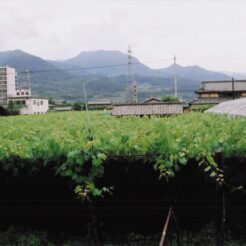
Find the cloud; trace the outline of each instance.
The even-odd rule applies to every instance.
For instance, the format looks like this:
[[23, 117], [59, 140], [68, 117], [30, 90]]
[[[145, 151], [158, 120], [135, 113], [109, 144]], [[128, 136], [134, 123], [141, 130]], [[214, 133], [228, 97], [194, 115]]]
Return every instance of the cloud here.
[[246, 2], [240, 1], [107, 1], [54, 1], [20, 1], [0, 1], [0, 13], [1, 17], [0, 28], [1, 32], [0, 45], [0, 50], [6, 50], [19, 48], [47, 59], [64, 59], [74, 56], [84, 50], [108, 49], [126, 51], [128, 44], [132, 45], [134, 54], [142, 61], [155, 60], [163, 60], [147, 64], [153, 67], [161, 67], [169, 65], [175, 53], [184, 65], [191, 65], [197, 63], [210, 69], [235, 70], [243, 71], [245, 66], [241, 59], [246, 59], [246, 52], [244, 48], [246, 40], [246, 34], [244, 25], [246, 18], [244, 11], [246, 6]]

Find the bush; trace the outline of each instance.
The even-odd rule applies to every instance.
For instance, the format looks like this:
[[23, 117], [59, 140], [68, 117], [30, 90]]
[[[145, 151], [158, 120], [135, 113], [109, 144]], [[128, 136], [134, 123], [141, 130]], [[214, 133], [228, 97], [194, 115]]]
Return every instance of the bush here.
[[214, 106], [214, 105], [209, 104], [206, 104], [202, 105], [193, 105], [191, 106], [191, 110], [195, 112], [203, 112], [210, 108]]
[[173, 96], [164, 96], [160, 99], [164, 102], [180, 102], [179, 99]]
[[48, 243], [47, 233], [45, 232], [28, 230], [18, 227], [12, 226], [5, 232], [0, 233], [0, 241], [1, 245], [10, 246], [15, 245], [22, 246], [26, 246], [26, 245], [30, 246], [53, 245]]
[[15, 115], [19, 115], [20, 113], [20, 105], [15, 105], [17, 104], [10, 103], [10, 105], [9, 103], [7, 107], [5, 107], [1, 106], [0, 109], [0, 115], [4, 116]]
[[85, 107], [84, 103], [79, 102], [75, 102], [72, 107], [73, 110], [80, 111], [84, 109]]

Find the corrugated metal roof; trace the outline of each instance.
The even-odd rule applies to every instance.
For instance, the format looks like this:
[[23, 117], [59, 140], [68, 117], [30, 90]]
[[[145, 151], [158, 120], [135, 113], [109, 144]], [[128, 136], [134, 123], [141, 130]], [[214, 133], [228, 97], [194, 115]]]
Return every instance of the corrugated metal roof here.
[[246, 99], [244, 98], [245, 99], [240, 99], [224, 102], [217, 105], [205, 111], [207, 112], [221, 114], [225, 114], [233, 116], [246, 116]]
[[107, 104], [111, 105], [113, 103], [110, 101], [92, 101], [88, 102], [88, 105], [106, 105]]
[[137, 115], [164, 115], [179, 114], [183, 113], [183, 105], [181, 104], [146, 104], [144, 105], [125, 105], [115, 106], [112, 111], [112, 115], [114, 116], [118, 116]]
[[[202, 91], [232, 91], [233, 89], [233, 85], [232, 81], [203, 81], [202, 84]], [[235, 80], [234, 83], [234, 91], [246, 91], [246, 81], [244, 80]], [[198, 89], [197, 91], [199, 91]]]

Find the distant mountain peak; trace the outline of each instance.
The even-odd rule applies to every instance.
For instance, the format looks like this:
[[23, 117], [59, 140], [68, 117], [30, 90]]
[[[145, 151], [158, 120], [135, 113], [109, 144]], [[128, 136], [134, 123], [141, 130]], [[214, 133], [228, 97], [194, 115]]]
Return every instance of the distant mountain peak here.
[[18, 53], [27, 53], [22, 50], [20, 49], [15, 49], [14, 51], [13, 49], [13, 52]]
[[176, 64], [176, 68], [174, 64], [173, 64], [168, 67], [161, 70], [166, 74], [173, 75], [175, 71], [178, 76], [184, 78], [188, 78], [200, 81], [205, 80], [223, 80], [227, 78], [227, 75], [219, 72], [210, 71], [199, 66], [195, 65], [186, 66], [182, 66], [178, 64]]
[[166, 69], [173, 69], [176, 65], [176, 68], [185, 68], [185, 67], [179, 64], [173, 64], [169, 65]]
[[15, 50], [11, 50], [0, 52], [1, 55], [1, 53], [4, 54], [28, 54], [28, 53], [20, 49], [13, 49]]

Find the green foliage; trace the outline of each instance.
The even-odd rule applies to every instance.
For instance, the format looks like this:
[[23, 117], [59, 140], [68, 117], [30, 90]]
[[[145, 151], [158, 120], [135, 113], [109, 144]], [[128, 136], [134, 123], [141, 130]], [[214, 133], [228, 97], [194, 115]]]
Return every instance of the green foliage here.
[[22, 228], [12, 226], [5, 232], [1, 232], [0, 235], [0, 239], [1, 245], [10, 246], [14, 245], [23, 246], [27, 246], [25, 245], [31, 246], [54, 245], [49, 243], [48, 244], [48, 240], [47, 233], [45, 232], [30, 230], [26, 230]]
[[[211, 114], [191, 113], [165, 118], [130, 117], [116, 118], [93, 111], [90, 115], [90, 125], [88, 126], [86, 112], [68, 112], [59, 114], [53, 113], [41, 115], [10, 117], [3, 117], [0, 122], [0, 165], [3, 170], [11, 170], [15, 173], [24, 168], [36, 169], [38, 162], [45, 166], [50, 162], [56, 162], [56, 173], [69, 178], [74, 182], [74, 187], [81, 187], [81, 192], [77, 188], [77, 193], [85, 192], [96, 196], [101, 195], [104, 187], [96, 187], [95, 180], [103, 176], [104, 170], [104, 163], [112, 156], [131, 156], [135, 158], [140, 158], [156, 163], [153, 167], [159, 172], [161, 177], [171, 177], [184, 166], [189, 164], [188, 159], [196, 159], [198, 163], [205, 172], [220, 185], [224, 184], [223, 172], [219, 168], [214, 158], [218, 151], [225, 156], [229, 156], [246, 154], [246, 118], [239, 118], [235, 119]], [[90, 127], [91, 132], [87, 133]], [[93, 138], [88, 136], [92, 134]]]
[[164, 102], [179, 102], [179, 99], [173, 96], [164, 96], [160, 99]]
[[20, 110], [22, 106], [17, 104], [11, 103], [9, 103], [7, 107], [0, 107], [0, 115], [5, 116], [14, 115], [18, 115], [20, 112]]
[[195, 112], [203, 112], [210, 108], [214, 106], [213, 104], [204, 104], [202, 105], [193, 105], [191, 106], [191, 110]]
[[49, 97], [48, 101], [49, 103], [49, 105], [54, 105], [55, 103], [52, 97]]
[[[64, 232], [52, 237], [47, 233], [49, 232], [30, 229], [28, 229], [21, 227], [11, 226], [8, 230], [0, 233], [0, 241], [1, 245], [8, 246], [41, 246], [45, 245], [49, 246], [62, 245], [66, 246], [79, 245], [92, 245], [90, 238], [86, 237], [70, 235]], [[180, 240], [184, 246], [195, 246], [199, 245], [204, 246], [214, 246], [218, 245], [218, 229], [214, 223], [211, 222], [196, 230], [180, 230], [179, 232]], [[105, 238], [105, 246], [115, 246], [122, 245], [122, 241], [128, 246], [133, 246], [146, 245], [151, 246], [158, 245], [161, 237], [161, 234], [145, 235], [133, 232], [128, 232], [119, 234], [121, 235], [113, 234]], [[226, 230], [225, 237], [226, 245], [240, 246], [245, 245], [245, 238], [233, 235], [230, 230]], [[177, 238], [174, 232], [174, 236], [172, 238], [172, 245], [178, 245]], [[167, 244], [171, 243], [168, 237]]]
[[72, 107], [72, 109], [76, 111], [80, 111], [84, 109], [85, 108], [85, 104], [81, 102], [75, 102]]

